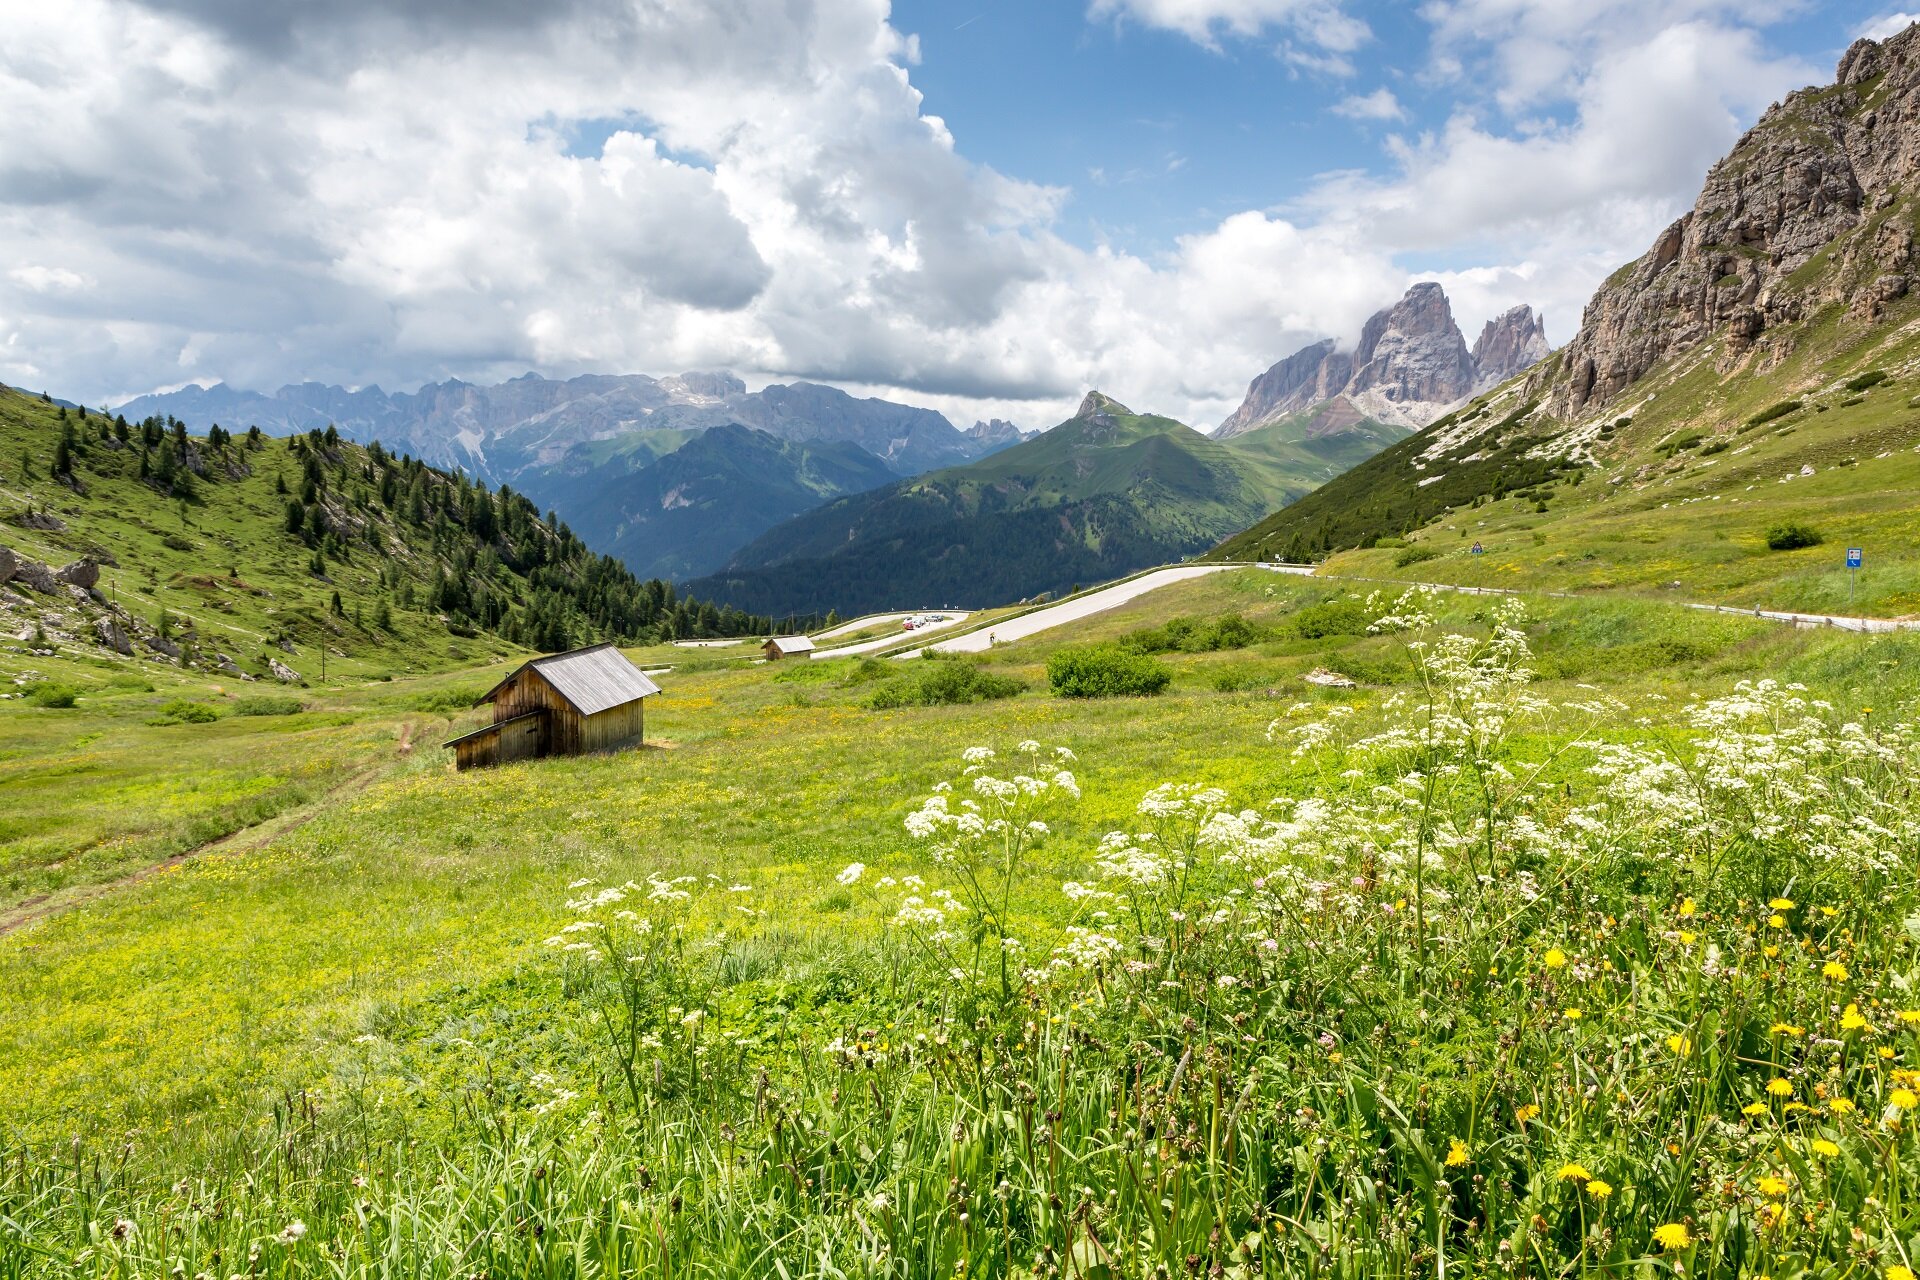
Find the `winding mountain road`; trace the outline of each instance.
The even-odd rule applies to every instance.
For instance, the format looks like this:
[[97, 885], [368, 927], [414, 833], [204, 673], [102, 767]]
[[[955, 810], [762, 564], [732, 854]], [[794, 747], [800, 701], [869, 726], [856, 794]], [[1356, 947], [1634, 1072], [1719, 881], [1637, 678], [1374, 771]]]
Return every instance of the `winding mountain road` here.
[[1018, 640], [1105, 611], [1160, 588], [1219, 571], [1248, 567], [1240, 564], [1178, 565], [1153, 571], [1108, 587], [964, 634], [898, 656], [905, 658], [916, 657], [926, 649], [947, 653], [985, 652], [995, 643]]

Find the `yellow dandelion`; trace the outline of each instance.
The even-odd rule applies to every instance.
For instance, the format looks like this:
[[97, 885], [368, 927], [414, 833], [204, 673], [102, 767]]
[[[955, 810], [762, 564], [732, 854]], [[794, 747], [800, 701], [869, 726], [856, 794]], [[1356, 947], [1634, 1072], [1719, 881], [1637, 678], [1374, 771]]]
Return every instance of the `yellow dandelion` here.
[[1844, 980], [1848, 978], [1849, 972], [1843, 963], [1831, 960], [1822, 965], [1822, 975], [1831, 980]]
[[1828, 1102], [1828, 1109], [1835, 1114], [1847, 1114], [1856, 1110], [1855, 1104], [1851, 1100], [1844, 1098], [1834, 1098]]
[[1791, 1185], [1786, 1179], [1777, 1175], [1765, 1175], [1757, 1180], [1756, 1186], [1761, 1195], [1773, 1199], [1783, 1198], [1788, 1192]]
[[1559, 1181], [1565, 1182], [1569, 1181], [1582, 1182], [1589, 1181], [1592, 1176], [1586, 1168], [1579, 1164], [1570, 1162], [1562, 1165], [1556, 1175]]
[[1897, 1264], [1888, 1266], [1885, 1275], [1887, 1280], [1916, 1280], [1915, 1272], [1906, 1266]]
[[1895, 1055], [1894, 1049], [1889, 1046], [1882, 1046], [1878, 1048], [1877, 1053], [1880, 1058], [1885, 1059], [1892, 1059]]
[[1583, 1011], [1578, 1008], [1568, 1008], [1563, 1011], [1563, 1015], [1567, 1020], [1574, 1021], [1580, 1020], [1583, 1016]]
[[1766, 1087], [1767, 1093], [1777, 1097], [1790, 1097], [1793, 1093], [1793, 1085], [1785, 1079], [1776, 1077], [1770, 1081]]
[[1544, 964], [1551, 969], [1558, 969], [1566, 966], [1568, 959], [1564, 952], [1559, 947], [1552, 947], [1545, 954], [1543, 958]]
[[1767, 923], [1771, 927], [1777, 929], [1786, 927], [1787, 922], [1784, 916], [1778, 914], [1774, 914], [1769, 916]]
[[[1787, 1210], [1785, 1204], [1775, 1203], [1770, 1203], [1762, 1207], [1762, 1214], [1765, 1226], [1769, 1228], [1779, 1228], [1787, 1218]], [[1759, 1280], [1768, 1280], [1763, 1275]]]
[[1691, 917], [1696, 914], [1697, 908], [1694, 898], [1690, 897], [1684, 898], [1678, 909], [1678, 914], [1683, 917]]
[[1768, 944], [1763, 947], [1763, 953], [1768, 959], [1778, 958], [1781, 949], [1778, 945], [1772, 944]]
[[1668, 1223], [1655, 1228], [1653, 1235], [1654, 1241], [1664, 1250], [1672, 1251], [1686, 1248], [1693, 1242], [1688, 1226], [1683, 1223]]
[[1838, 1155], [1840, 1150], [1837, 1144], [1827, 1139], [1818, 1138], [1811, 1141], [1809, 1145], [1811, 1152], [1823, 1158], [1832, 1158]]
[[1831, 918], [1835, 917], [1838, 913], [1836, 908], [1829, 906], [1821, 906], [1820, 911], [1824, 917]]
[[1811, 1109], [1806, 1104], [1796, 1101], [1790, 1101], [1785, 1103], [1782, 1109], [1784, 1113], [1790, 1113], [1800, 1111], [1806, 1111]]
[[1920, 1103], [1920, 1098], [1911, 1090], [1903, 1087], [1894, 1089], [1889, 1096], [1890, 1103], [1901, 1110], [1910, 1110]]
[[1540, 1114], [1540, 1106], [1533, 1104], [1526, 1104], [1517, 1108], [1515, 1112], [1515, 1119], [1523, 1125]]
[[1842, 1028], [1848, 1030], [1869, 1029], [1870, 1025], [1867, 1020], [1860, 1012], [1857, 1004], [1849, 1003], [1845, 1008], [1841, 1021]]
[[1804, 1028], [1799, 1026], [1783, 1022], [1779, 1022], [1772, 1025], [1770, 1029], [1771, 1033], [1797, 1037], [1804, 1034]]
[[1677, 935], [1680, 942], [1685, 946], [1690, 946], [1696, 941], [1696, 933], [1686, 930], [1680, 930]]
[[1450, 1149], [1444, 1160], [1444, 1164], [1449, 1167], [1457, 1167], [1470, 1163], [1469, 1149], [1465, 1142], [1458, 1138], [1452, 1138]]
[[1670, 1050], [1677, 1055], [1686, 1056], [1691, 1052], [1693, 1042], [1686, 1036], [1677, 1034], [1668, 1037], [1666, 1043]]
[[1767, 1114], [1769, 1110], [1767, 1103], [1755, 1101], [1742, 1108], [1742, 1114], [1751, 1117], [1755, 1117]]
[[1775, 911], [1784, 911], [1793, 909], [1796, 904], [1793, 900], [1783, 897], [1775, 897], [1768, 902], [1769, 908]]
[[1898, 1012], [1898, 1016], [1901, 1021], [1908, 1024], [1920, 1024], [1920, 1010], [1902, 1010]]
[[1612, 1186], [1603, 1180], [1595, 1178], [1587, 1181], [1585, 1187], [1586, 1192], [1597, 1201], [1604, 1201], [1612, 1194], [1613, 1190]]

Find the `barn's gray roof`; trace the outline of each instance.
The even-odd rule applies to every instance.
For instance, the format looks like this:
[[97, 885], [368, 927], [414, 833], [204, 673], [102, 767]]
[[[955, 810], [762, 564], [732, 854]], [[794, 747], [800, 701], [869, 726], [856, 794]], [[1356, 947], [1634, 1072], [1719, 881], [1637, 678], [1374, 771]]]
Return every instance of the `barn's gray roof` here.
[[798, 636], [780, 636], [772, 637], [770, 642], [783, 654], [813, 651], [816, 646], [810, 637], [803, 635]]
[[515, 671], [480, 700], [487, 703], [510, 681], [529, 668], [535, 670], [583, 716], [590, 716], [661, 692], [659, 686], [637, 668], [610, 643], [534, 659]]

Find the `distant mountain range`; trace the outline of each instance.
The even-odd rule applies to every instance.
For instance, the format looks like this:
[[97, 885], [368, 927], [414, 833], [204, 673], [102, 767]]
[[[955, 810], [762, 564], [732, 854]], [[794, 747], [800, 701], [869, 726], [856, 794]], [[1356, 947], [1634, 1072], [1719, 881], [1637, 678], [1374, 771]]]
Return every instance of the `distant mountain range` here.
[[688, 586], [696, 594], [725, 601], [826, 601], [845, 614], [931, 604], [991, 604], [1098, 581], [1201, 551], [1283, 501], [1297, 497], [1406, 434], [1406, 429], [1368, 422], [1320, 431], [1307, 419], [1272, 425], [1224, 441], [1212, 440], [1173, 419], [1136, 412], [1094, 391], [1067, 422], [988, 458], [830, 502], [771, 529], [741, 550], [725, 570]]
[[691, 372], [669, 377], [589, 375], [561, 381], [528, 374], [491, 387], [450, 380], [408, 394], [306, 383], [265, 395], [220, 384], [140, 397], [117, 407], [129, 419], [171, 415], [197, 430], [257, 426], [274, 435], [334, 427], [360, 443], [375, 441], [438, 466], [455, 468], [493, 484], [508, 483], [546, 508], [557, 509], [590, 546], [621, 558], [641, 576], [695, 576], [717, 569], [744, 543], [774, 524], [829, 499], [935, 468], [979, 459], [1022, 439], [1014, 424], [995, 419], [961, 431], [937, 411], [875, 399], [859, 399], [835, 388], [803, 382], [750, 391], [732, 374]]
[[[1562, 586], [1678, 585], [1791, 607], [1845, 608], [1849, 591], [1832, 548], [1813, 550], [1819, 536], [1872, 545], [1882, 590], [1910, 611], [1920, 577], [1920, 470], [1914, 412], [1920, 372], [1920, 26], [1879, 42], [1860, 40], [1845, 53], [1833, 84], [1797, 91], [1776, 104], [1707, 175], [1695, 206], [1602, 285], [1586, 308], [1579, 334], [1554, 356], [1464, 405], [1216, 549], [1218, 559], [1297, 557], [1347, 552], [1353, 572], [1377, 572], [1388, 559], [1449, 580], [1524, 583], [1529, 572]], [[1482, 347], [1509, 349], [1525, 325]], [[1801, 529], [1783, 541], [1768, 529]]]

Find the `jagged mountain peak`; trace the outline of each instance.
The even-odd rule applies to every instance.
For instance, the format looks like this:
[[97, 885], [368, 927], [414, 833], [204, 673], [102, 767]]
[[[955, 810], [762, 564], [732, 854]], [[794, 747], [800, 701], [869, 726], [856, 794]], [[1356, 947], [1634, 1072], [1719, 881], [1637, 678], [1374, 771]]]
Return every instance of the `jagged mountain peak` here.
[[1397, 302], [1370, 317], [1350, 353], [1328, 338], [1297, 350], [1252, 381], [1242, 405], [1213, 432], [1216, 439], [1228, 439], [1289, 416], [1337, 402], [1328, 422], [1354, 425], [1371, 420], [1408, 428], [1423, 426], [1477, 391], [1505, 380], [1548, 353], [1543, 325], [1530, 306], [1516, 307], [1487, 325], [1480, 342], [1470, 351], [1452, 313], [1450, 301], [1438, 281], [1416, 281]]
[[1474, 389], [1476, 393], [1493, 387], [1544, 359], [1551, 349], [1545, 334], [1544, 317], [1535, 312], [1530, 305], [1521, 304], [1487, 322], [1470, 352], [1475, 370]]

